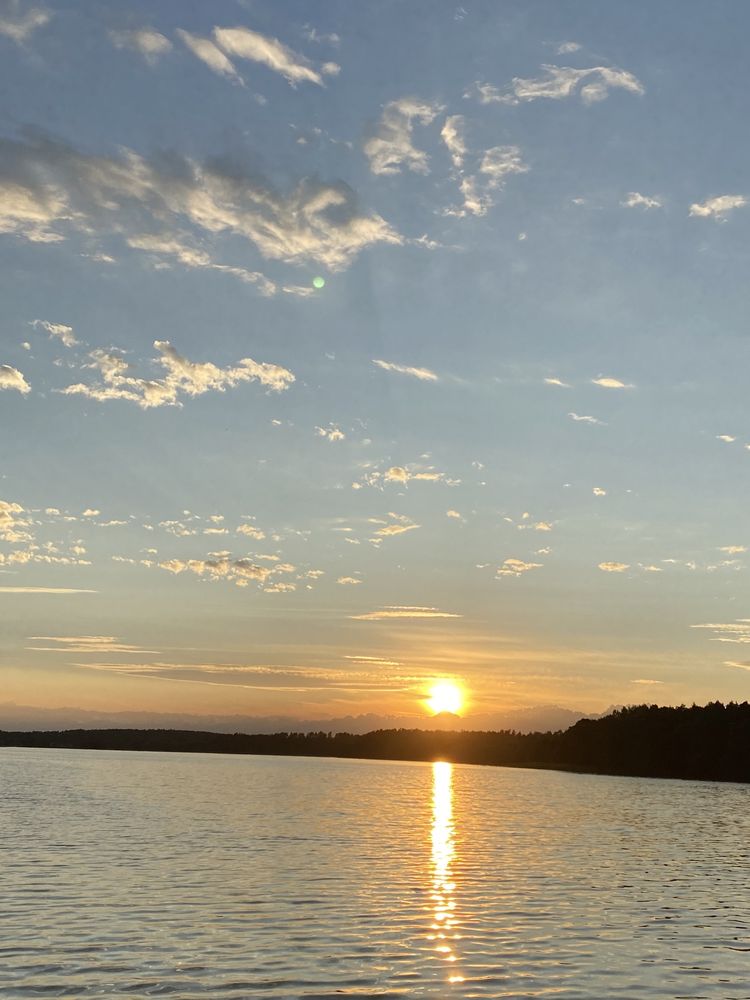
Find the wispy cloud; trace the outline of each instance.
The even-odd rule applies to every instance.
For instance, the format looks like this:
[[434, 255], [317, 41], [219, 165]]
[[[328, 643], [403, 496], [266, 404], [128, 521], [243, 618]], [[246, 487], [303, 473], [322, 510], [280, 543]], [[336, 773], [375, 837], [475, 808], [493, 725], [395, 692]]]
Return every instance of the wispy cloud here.
[[630, 568], [631, 565], [620, 562], [602, 562], [598, 564], [598, 568], [602, 571], [612, 573], [622, 573], [626, 571]]
[[404, 240], [380, 215], [361, 213], [355, 193], [343, 182], [326, 183], [314, 178], [303, 179], [285, 195], [278, 192], [255, 172], [244, 173], [216, 157], [205, 163], [176, 155], [149, 161], [128, 149], [113, 157], [86, 155], [63, 143], [36, 135], [17, 139], [0, 138], [0, 232], [13, 233], [34, 242], [61, 242], [75, 232], [87, 238], [115, 235], [148, 252], [169, 252], [187, 266], [212, 266], [245, 280], [253, 273], [224, 264], [214, 265], [210, 256], [186, 242], [183, 230], [187, 223], [214, 242], [221, 236], [234, 236], [252, 243], [265, 258], [295, 263], [313, 260], [334, 270], [344, 268], [366, 247], [376, 243], [403, 244]]
[[629, 389], [634, 388], [634, 385], [624, 383], [617, 378], [600, 376], [600, 377], [591, 380], [593, 385], [594, 384], [604, 388], [615, 389]]
[[49, 23], [53, 14], [45, 7], [33, 7], [25, 8], [19, 0], [7, 0], [0, 11], [0, 35], [4, 36], [19, 44], [25, 43], [35, 31]]
[[398, 619], [450, 619], [461, 618], [463, 615], [442, 611], [433, 607], [395, 606], [388, 606], [379, 610], [357, 615], [349, 616], [355, 620], [368, 621], [376, 621]]
[[173, 48], [171, 41], [162, 34], [150, 27], [130, 30], [114, 30], [110, 32], [110, 39], [117, 49], [130, 49], [138, 53], [151, 65], [155, 65], [159, 59]]
[[567, 413], [568, 415], [574, 422], [583, 422], [594, 425], [604, 425], [603, 421], [590, 415], [580, 415], [574, 412]]
[[194, 35], [182, 29], [177, 29], [177, 35], [194, 56], [200, 60], [214, 72], [242, 84], [240, 76], [231, 61], [214, 42], [207, 38]]
[[383, 370], [411, 376], [422, 381], [437, 381], [439, 377], [436, 373], [427, 368], [407, 366], [378, 359], [373, 359], [372, 363]]
[[690, 628], [710, 630], [713, 634], [712, 639], [719, 642], [739, 644], [746, 644], [750, 643], [750, 619], [738, 619], [730, 623], [708, 623], [692, 625]]
[[58, 588], [35, 586], [0, 586], [0, 593], [27, 594], [55, 594], [59, 595], [74, 594], [91, 594], [96, 593], [99, 591], [87, 589], [67, 588]]
[[79, 341], [75, 338], [72, 327], [58, 323], [52, 323], [48, 321], [36, 319], [30, 322], [30, 325], [36, 329], [43, 329], [49, 334], [50, 338], [59, 340], [64, 346], [69, 348], [78, 345]]
[[221, 368], [209, 362], [193, 362], [183, 357], [167, 341], [157, 341], [153, 343], [160, 356], [157, 360], [166, 373], [161, 379], [146, 379], [133, 376], [129, 365], [121, 355], [97, 349], [89, 355], [91, 360], [85, 367], [98, 370], [103, 380], [99, 383], [79, 383], [68, 386], [60, 391], [66, 395], [82, 395], [98, 401], [121, 399], [135, 402], [143, 409], [168, 405], [181, 406], [180, 395], [195, 396], [211, 391], [224, 391], [243, 382], [257, 381], [271, 391], [283, 391], [296, 380], [292, 373], [277, 365], [257, 362], [249, 358], [242, 359], [234, 366]]
[[429, 125], [442, 109], [438, 106], [410, 97], [405, 97], [389, 102], [385, 107], [373, 134], [364, 141], [363, 149], [373, 173], [379, 175], [390, 175], [398, 173], [404, 168], [416, 173], [429, 174], [429, 159], [426, 153], [416, 148], [413, 143], [413, 131], [415, 124]]
[[446, 118], [440, 135], [450, 154], [454, 167], [458, 170], [462, 169], [467, 149], [465, 138], [465, 118], [461, 115], [451, 115]]
[[378, 524], [382, 526], [374, 532], [374, 537], [370, 540], [378, 544], [382, 538], [397, 536], [413, 530], [419, 529], [421, 526], [406, 515], [400, 515], [393, 512], [388, 512], [389, 522], [379, 518], [370, 518], [371, 523]]
[[486, 150], [481, 155], [473, 172], [464, 174], [462, 170], [458, 171], [460, 192], [463, 198], [463, 204], [458, 207], [449, 207], [443, 213], [448, 216], [463, 217], [469, 215], [484, 216], [494, 204], [496, 192], [503, 190], [506, 180], [509, 176], [528, 172], [529, 168], [523, 161], [521, 150], [518, 146], [496, 146]]
[[341, 68], [336, 63], [328, 62], [317, 68], [305, 57], [294, 51], [276, 38], [264, 35], [245, 27], [226, 28], [214, 27], [213, 36], [216, 43], [225, 53], [235, 58], [249, 60], [263, 65], [282, 76], [293, 86], [302, 83], [312, 83], [320, 86], [324, 86], [323, 75], [337, 75]]
[[537, 78], [514, 78], [509, 86], [502, 91], [488, 84], [476, 84], [475, 89], [481, 104], [496, 103], [514, 105], [543, 98], [557, 100], [578, 95], [585, 105], [605, 100], [612, 89], [621, 89], [641, 96], [646, 92], [643, 84], [630, 72], [612, 67], [594, 67], [583, 69], [543, 65], [544, 75]]
[[154, 650], [146, 650], [134, 645], [123, 643], [116, 637], [92, 635], [84, 635], [82, 636], [31, 636], [28, 640], [37, 642], [41, 641], [54, 644], [50, 646], [28, 646], [27, 649], [38, 652], [88, 653], [99, 655], [107, 653], [116, 654], [140, 652], [154, 654], [158, 652]]
[[695, 217], [713, 218], [719, 221], [725, 221], [730, 212], [747, 205], [747, 198], [743, 195], [722, 195], [708, 199], [702, 203], [694, 203], [690, 206], [689, 215]]

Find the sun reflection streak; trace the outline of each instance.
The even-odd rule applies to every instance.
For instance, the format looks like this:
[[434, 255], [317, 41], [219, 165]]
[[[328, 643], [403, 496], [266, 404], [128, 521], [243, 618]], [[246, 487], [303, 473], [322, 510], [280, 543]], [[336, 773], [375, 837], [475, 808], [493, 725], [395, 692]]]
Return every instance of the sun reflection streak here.
[[452, 874], [452, 864], [455, 857], [455, 830], [453, 816], [453, 764], [437, 760], [433, 765], [433, 816], [431, 832], [432, 846], [432, 900], [433, 921], [429, 938], [435, 942], [434, 949], [440, 959], [454, 965], [447, 978], [450, 983], [463, 982], [463, 977], [457, 973], [455, 965], [457, 961], [453, 943], [461, 937], [457, 930], [455, 891], [456, 886]]

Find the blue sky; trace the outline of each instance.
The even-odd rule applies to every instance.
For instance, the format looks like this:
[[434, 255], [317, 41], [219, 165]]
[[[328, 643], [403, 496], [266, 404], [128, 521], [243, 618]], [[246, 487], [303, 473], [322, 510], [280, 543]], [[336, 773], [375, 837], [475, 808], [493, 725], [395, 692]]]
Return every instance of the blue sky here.
[[0, 597], [5, 700], [42, 707], [332, 716], [362, 712], [414, 713], [434, 678], [453, 677], [466, 687], [469, 713], [550, 703], [597, 711], [613, 703], [747, 698], [750, 681], [746, 495], [750, 480], [746, 279], [750, 222], [744, 99], [749, 83], [743, 40], [750, 16], [742, 3], [402, 3], [26, 4], [0, 3], [0, 244], [3, 309], [0, 321]]

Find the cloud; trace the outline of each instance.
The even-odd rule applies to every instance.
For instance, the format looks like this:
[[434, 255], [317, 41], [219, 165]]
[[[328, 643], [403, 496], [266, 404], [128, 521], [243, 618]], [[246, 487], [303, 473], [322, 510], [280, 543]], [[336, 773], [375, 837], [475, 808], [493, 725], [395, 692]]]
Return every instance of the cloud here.
[[264, 258], [299, 264], [313, 260], [334, 270], [344, 268], [366, 247], [376, 243], [402, 245], [405, 241], [378, 214], [361, 214], [354, 191], [343, 182], [326, 183], [316, 179], [303, 179], [287, 194], [280, 194], [264, 179], [216, 157], [204, 163], [175, 154], [150, 161], [128, 149], [113, 157], [86, 155], [63, 143], [36, 134], [17, 139], [0, 138], [0, 233], [13, 233], [32, 241], [59, 242], [75, 231], [88, 237], [114, 234], [133, 241], [133, 246], [153, 252], [170, 252], [190, 266], [213, 266], [248, 281], [252, 272], [226, 265], [212, 265], [210, 256], [185, 244], [182, 232], [186, 223], [215, 242], [221, 236], [238, 237], [254, 245]]
[[127, 48], [137, 52], [151, 65], [155, 65], [159, 58], [171, 50], [173, 46], [168, 38], [151, 28], [140, 28], [142, 29], [110, 31], [110, 38], [117, 49]]
[[693, 217], [711, 217], [719, 221], [725, 221], [728, 214], [732, 211], [747, 205], [747, 198], [742, 195], [723, 195], [708, 199], [702, 203], [694, 203], [690, 206], [689, 215]]
[[522, 161], [520, 148], [516, 146], [499, 146], [488, 149], [484, 154], [478, 171], [487, 178], [491, 190], [502, 186], [506, 177], [513, 174], [524, 173], [530, 169]]
[[18, 370], [10, 365], [0, 364], [0, 391], [5, 390], [15, 390], [23, 394], [28, 394], [31, 390], [31, 386], [27, 383], [23, 374]]
[[465, 118], [461, 115], [447, 116], [440, 135], [450, 154], [454, 167], [458, 170], [462, 169], [467, 149], [464, 135], [465, 125]]
[[158, 563], [158, 567], [175, 575], [188, 572], [213, 582], [223, 580], [231, 582], [240, 587], [247, 587], [251, 581], [268, 590], [273, 588], [272, 593], [297, 589], [294, 584], [281, 584], [272, 579], [275, 575], [293, 573], [297, 567], [286, 563], [275, 563], [269, 566], [258, 564], [247, 558], [232, 558], [228, 555], [221, 554], [207, 559], [170, 559]]
[[496, 576], [501, 577], [510, 576], [517, 577], [536, 568], [541, 568], [542, 564], [528, 562], [514, 558], [507, 558], [503, 563], [496, 571]]
[[732, 443], [736, 441], [736, 438], [737, 437], [725, 434], [717, 435], [717, 439], [725, 443]]
[[544, 380], [545, 384], [552, 385], [560, 387], [570, 388], [571, 387], [569, 383], [566, 383], [558, 378], [554, 377], [545, 377]]
[[236, 532], [255, 539], [258, 540], [263, 540], [266, 536], [264, 532], [251, 524], [243, 523], [236, 528]]
[[607, 492], [605, 489], [598, 487], [594, 487], [591, 492], [596, 496], [605, 496]]
[[27, 531], [32, 522], [25, 515], [24, 508], [16, 502], [0, 500], [0, 539], [9, 543], [32, 542], [34, 537]]
[[101, 511], [97, 509], [88, 508], [84, 510], [82, 516], [84, 517], [91, 518], [99, 516], [101, 513]]
[[484, 216], [495, 203], [494, 192], [503, 189], [508, 176], [527, 172], [530, 168], [523, 163], [521, 151], [518, 146], [499, 146], [488, 149], [483, 153], [475, 174], [462, 176], [458, 187], [463, 198], [463, 206], [459, 208], [450, 208], [445, 211], [446, 215], [463, 217], [469, 214], [477, 216]]
[[459, 614], [446, 612], [430, 607], [394, 606], [388, 606], [379, 610], [363, 614], [350, 616], [353, 620], [374, 621], [397, 619], [424, 619], [449, 618], [453, 619], [464, 617]]
[[621, 89], [639, 95], [645, 94], [645, 88], [635, 76], [627, 71], [608, 67], [593, 67], [584, 69], [543, 65], [544, 75], [538, 78], [515, 78], [503, 92], [488, 84], [476, 84], [475, 89], [481, 104], [496, 103], [514, 105], [543, 98], [557, 100], [579, 95], [584, 104], [591, 104], [606, 99], [612, 89]]
[[361, 584], [362, 580], [349, 576], [342, 576], [337, 579], [337, 583], [344, 586]]
[[747, 552], [747, 547], [742, 545], [729, 545], [725, 546], [719, 547], [719, 551], [728, 554], [738, 554]]
[[579, 422], [583, 422], [595, 425], [604, 425], [604, 422], [590, 415], [581, 415], [571, 412], [567, 415], [574, 421]]
[[379, 542], [381, 538], [396, 536], [421, 527], [421, 526], [405, 515], [400, 515], [390, 511], [387, 516], [392, 520], [388, 522], [375, 518], [371, 518], [370, 521], [382, 525], [382, 527], [375, 531], [375, 537], [372, 541]]
[[339, 35], [335, 33], [327, 33], [319, 32], [315, 27], [306, 27], [304, 33], [306, 38], [311, 42], [336, 46], [340, 45], [341, 39]]
[[0, 11], [0, 34], [19, 44], [24, 43], [33, 32], [49, 23], [52, 15], [48, 9], [41, 7], [33, 7], [24, 11], [19, 0], [9, 0]]
[[590, 380], [592, 383], [601, 387], [613, 389], [628, 389], [635, 387], [631, 384], [624, 383], [618, 379], [611, 377], [598, 377], [600, 378]]
[[462, 515], [457, 510], [450, 509], [446, 512], [446, 516], [453, 519], [461, 519]]
[[[206, 268], [231, 275], [246, 283], [256, 284], [262, 295], [274, 295], [278, 290], [276, 284], [260, 272], [215, 262], [208, 253], [190, 244], [182, 233], [163, 236], [148, 234], [137, 234], [126, 238], [126, 242], [129, 247], [154, 254], [172, 256], [180, 263], [189, 268]], [[287, 292], [295, 290], [284, 287], [283, 291]]]
[[131, 368], [121, 355], [97, 349], [88, 356], [93, 360], [85, 367], [98, 370], [102, 379], [101, 383], [71, 385], [59, 391], [67, 395], [82, 395], [98, 401], [125, 399], [136, 403], [143, 409], [167, 405], [182, 406], [179, 396], [183, 394], [193, 397], [211, 391], [224, 391], [242, 382], [257, 381], [270, 390], [280, 392], [296, 380], [291, 372], [277, 365], [257, 362], [249, 358], [242, 359], [235, 366], [220, 368], [209, 362], [192, 362], [181, 356], [168, 341], [155, 341], [154, 346], [161, 355], [157, 360], [167, 374], [161, 379], [136, 378], [129, 374]]
[[322, 75], [337, 75], [341, 67], [331, 62], [324, 63], [317, 71], [308, 59], [292, 50], [277, 39], [263, 35], [244, 27], [228, 28], [214, 27], [213, 36], [218, 46], [231, 56], [260, 63], [283, 76], [293, 87], [299, 83], [313, 83], [323, 87]]
[[133, 645], [121, 643], [116, 637], [84, 635], [85, 636], [32, 636], [28, 638], [32, 641], [42, 641], [54, 643], [51, 647], [30, 646], [25, 648], [34, 651], [77, 653], [93, 653], [99, 655], [107, 653], [116, 654], [138, 652], [157, 653], [153, 650], [145, 650]]
[[631, 683], [641, 685], [661, 685], [665, 682], [655, 679], [641, 678], [631, 680]]
[[337, 425], [329, 424], [326, 428], [318, 426], [315, 427], [315, 431], [317, 435], [326, 439], [331, 442], [336, 442], [344, 440], [346, 436], [345, 434]]
[[726, 643], [745, 644], [750, 643], [750, 619], [738, 619], [731, 623], [709, 623], [692, 625], [691, 628], [696, 629], [705, 629], [714, 632], [713, 640]]
[[390, 371], [411, 376], [423, 381], [439, 381], [438, 375], [432, 371], [426, 368], [405, 366], [399, 364], [378, 359], [373, 359], [372, 363], [377, 366], [386, 371]]
[[36, 319], [30, 322], [30, 325], [36, 329], [43, 329], [53, 338], [59, 339], [64, 346], [69, 348], [79, 344], [79, 341], [74, 337], [72, 327], [63, 324], [53, 323], [43, 320]]
[[214, 72], [227, 77], [241, 83], [241, 79], [234, 66], [224, 53], [209, 39], [196, 36], [182, 29], [177, 29], [177, 35], [191, 52]]
[[444, 472], [438, 471], [431, 467], [414, 466], [410, 467], [400, 466], [391, 466], [384, 471], [374, 470], [364, 475], [361, 482], [351, 484], [353, 488], [361, 489], [363, 484], [381, 488], [385, 485], [395, 483], [406, 486], [411, 481], [440, 482], [450, 486], [458, 486], [462, 480], [448, 477]]
[[91, 594], [96, 593], [99, 591], [86, 589], [34, 587], [0, 586], [0, 593], [31, 594]]
[[413, 172], [424, 174], [429, 173], [428, 156], [413, 145], [412, 139], [414, 123], [429, 125], [441, 110], [439, 106], [420, 101], [414, 98], [405, 97], [390, 102], [385, 106], [380, 120], [373, 134], [364, 143], [363, 150], [369, 161], [371, 171], [378, 175], [392, 175], [400, 172], [404, 167]]
[[561, 55], [574, 53], [580, 50], [582, 46], [578, 42], [568, 41], [562, 43], [557, 47], [556, 52]]
[[637, 192], [630, 192], [625, 200], [621, 202], [621, 206], [631, 208], [640, 207], [646, 210], [664, 207], [662, 202], [658, 197], [645, 196]]
[[620, 573], [624, 572], [630, 568], [630, 565], [618, 562], [602, 562], [597, 565], [599, 569], [605, 572], [616, 573]]

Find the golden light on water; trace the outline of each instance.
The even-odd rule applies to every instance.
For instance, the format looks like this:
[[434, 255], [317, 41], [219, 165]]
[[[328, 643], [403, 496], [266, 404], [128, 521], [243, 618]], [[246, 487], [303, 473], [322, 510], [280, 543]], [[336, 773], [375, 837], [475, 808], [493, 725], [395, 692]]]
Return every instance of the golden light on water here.
[[[433, 816], [431, 832], [432, 846], [432, 908], [433, 920], [428, 938], [435, 942], [434, 949], [440, 959], [448, 963], [455, 963], [457, 959], [453, 943], [461, 937], [457, 930], [455, 891], [456, 886], [452, 874], [452, 864], [456, 853], [455, 844], [453, 812], [453, 764], [437, 760], [433, 765]], [[453, 967], [448, 978], [449, 983], [463, 982], [463, 978]]]
[[457, 714], [464, 705], [464, 695], [462, 689], [456, 682], [449, 680], [442, 680], [434, 683], [430, 689], [426, 703], [429, 709], [435, 714], [446, 712]]

